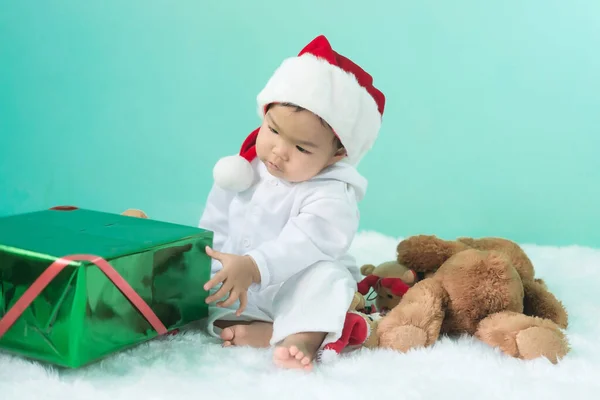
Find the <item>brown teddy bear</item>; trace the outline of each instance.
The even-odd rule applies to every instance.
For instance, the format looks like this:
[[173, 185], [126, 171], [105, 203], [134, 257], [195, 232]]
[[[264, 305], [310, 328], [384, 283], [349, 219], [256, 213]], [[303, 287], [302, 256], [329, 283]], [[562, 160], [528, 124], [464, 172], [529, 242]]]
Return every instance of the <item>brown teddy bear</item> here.
[[434, 236], [419, 235], [408, 238], [397, 245], [397, 262], [419, 273], [432, 273], [429, 277], [417, 282], [403, 297], [399, 304], [394, 308], [379, 322], [377, 332], [380, 347], [385, 347], [405, 351], [416, 347], [433, 345], [440, 335], [469, 334], [511, 356], [523, 359], [545, 357], [555, 364], [570, 351], [568, 342], [561, 329], [566, 329], [568, 322], [567, 312], [559, 300], [548, 291], [543, 281], [535, 278], [533, 265], [521, 247], [509, 240], [498, 238], [485, 238], [481, 239], [461, 238], [455, 241], [446, 241]]
[[372, 313], [376, 311], [384, 315], [398, 304], [402, 297], [417, 280], [417, 274], [412, 270], [401, 264], [396, 261], [389, 261], [376, 266], [369, 264], [363, 265], [360, 269], [365, 278], [358, 283], [358, 292], [364, 296], [366, 296], [372, 288], [374, 297], [371, 297], [366, 300], [375, 300], [375, 310], [371, 310]]

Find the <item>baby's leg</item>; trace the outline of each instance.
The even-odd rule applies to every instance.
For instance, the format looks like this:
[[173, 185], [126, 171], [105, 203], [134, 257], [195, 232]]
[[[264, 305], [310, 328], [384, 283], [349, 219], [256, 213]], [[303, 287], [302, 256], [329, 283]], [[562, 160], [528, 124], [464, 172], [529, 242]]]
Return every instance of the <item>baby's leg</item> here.
[[270, 341], [273, 330], [273, 326], [271, 322], [255, 321], [229, 321], [219, 320], [214, 322], [214, 326], [221, 329], [220, 337], [223, 341], [223, 346], [248, 346], [256, 348], [265, 348], [270, 346]]
[[357, 283], [348, 270], [344, 265], [330, 262], [319, 262], [291, 278], [283, 284], [273, 300], [273, 333], [270, 343], [276, 346], [274, 352], [274, 362], [278, 365], [285, 368], [312, 368], [314, 358], [319, 350], [328, 343], [338, 340], [341, 335], [347, 312], [357, 288]]
[[[206, 322], [206, 330], [209, 335], [222, 340], [224, 346], [233, 346], [269, 347], [272, 333], [272, 318], [257, 306], [256, 300], [262, 296], [268, 296], [272, 299], [275, 293], [274, 289], [268, 288], [260, 294], [253, 293], [249, 293], [247, 307], [239, 317], [234, 314], [239, 307], [239, 299], [231, 306], [226, 308], [218, 307], [213, 304], [209, 305], [209, 316]], [[213, 289], [211, 294], [215, 292], [218, 289]]]

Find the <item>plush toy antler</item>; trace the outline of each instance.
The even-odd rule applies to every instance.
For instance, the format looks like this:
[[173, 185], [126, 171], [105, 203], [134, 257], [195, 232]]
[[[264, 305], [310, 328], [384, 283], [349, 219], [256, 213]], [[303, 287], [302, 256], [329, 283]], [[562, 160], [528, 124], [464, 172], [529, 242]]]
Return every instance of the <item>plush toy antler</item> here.
[[379, 285], [383, 287], [388, 288], [393, 294], [397, 296], [401, 296], [405, 294], [410, 287], [400, 278], [393, 278], [389, 277], [385, 278], [381, 278], [375, 275], [369, 275], [358, 283], [358, 290], [362, 295], [366, 295], [372, 287], [373, 289]]
[[378, 281], [379, 281], [379, 277], [375, 275], [368, 275], [362, 280], [358, 283], [358, 292], [362, 294], [363, 295], [367, 295], [367, 294], [371, 288], [375, 287]]
[[404, 281], [399, 278], [384, 278], [380, 280], [381, 286], [388, 288], [394, 295], [399, 296], [403, 296], [410, 288]]

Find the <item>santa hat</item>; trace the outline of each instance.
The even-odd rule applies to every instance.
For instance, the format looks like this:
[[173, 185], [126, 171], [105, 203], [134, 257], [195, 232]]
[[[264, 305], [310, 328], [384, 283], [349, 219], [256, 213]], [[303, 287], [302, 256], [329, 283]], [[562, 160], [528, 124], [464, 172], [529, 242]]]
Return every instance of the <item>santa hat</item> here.
[[[298, 56], [286, 59], [273, 74], [257, 98], [259, 117], [264, 118], [268, 105], [275, 103], [291, 103], [307, 109], [320, 117], [330, 125], [346, 149], [347, 155], [346, 161], [355, 167], [373, 145], [378, 135], [385, 104], [385, 95], [373, 86], [373, 78], [359, 66], [347, 58], [334, 51], [326, 37], [322, 35], [317, 37], [301, 50]], [[213, 172], [215, 183], [224, 189], [240, 192], [251, 186], [254, 180], [254, 172], [250, 164], [256, 156], [255, 144], [258, 133], [257, 128], [246, 138], [238, 154], [220, 159], [215, 166]]]

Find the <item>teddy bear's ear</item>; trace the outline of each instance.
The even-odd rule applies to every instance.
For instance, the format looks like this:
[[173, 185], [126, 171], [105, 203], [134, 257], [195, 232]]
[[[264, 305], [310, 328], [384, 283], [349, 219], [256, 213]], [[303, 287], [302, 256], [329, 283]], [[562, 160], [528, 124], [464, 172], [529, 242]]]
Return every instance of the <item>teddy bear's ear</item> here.
[[374, 265], [370, 264], [364, 264], [360, 269], [362, 275], [367, 276], [372, 274], [376, 267]]
[[402, 276], [401, 278], [403, 282], [410, 285], [414, 284], [417, 278], [417, 276], [416, 272], [410, 269], [408, 269]]
[[417, 272], [428, 272], [437, 270], [447, 259], [458, 252], [468, 248], [465, 244], [454, 241], [446, 241], [435, 236], [431, 235], [416, 235], [408, 238], [400, 242], [397, 247], [397, 262]]

